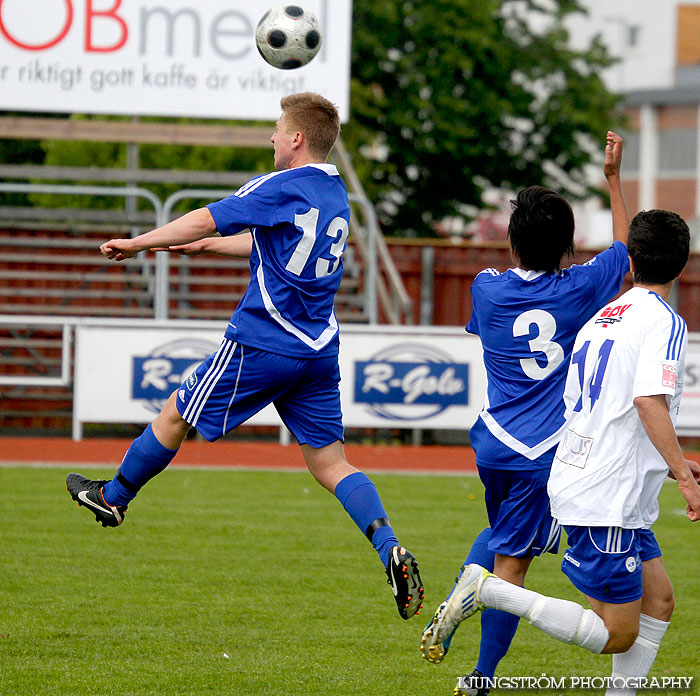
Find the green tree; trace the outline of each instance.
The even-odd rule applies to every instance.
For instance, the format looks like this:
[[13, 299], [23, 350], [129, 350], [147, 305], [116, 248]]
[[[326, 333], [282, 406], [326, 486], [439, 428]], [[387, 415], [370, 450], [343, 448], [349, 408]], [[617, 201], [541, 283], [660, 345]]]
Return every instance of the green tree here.
[[[365, 162], [356, 158], [370, 198], [375, 201], [385, 230], [417, 235], [432, 235], [433, 224], [446, 215], [461, 213], [466, 205], [482, 207], [482, 192], [489, 186], [517, 188], [542, 183], [573, 197], [590, 194], [583, 170], [603, 144], [607, 129], [613, 125], [616, 99], [605, 87], [598, 74], [613, 61], [597, 37], [583, 50], [572, 50], [564, 23], [567, 17], [582, 10], [578, 0], [367, 0], [354, 0], [352, 118], [344, 137], [354, 151], [375, 153], [375, 159]], [[525, 6], [532, 21], [523, 20]]]
[[[385, 232], [419, 236], [433, 235], [435, 223], [447, 215], [468, 215], [467, 211], [483, 207], [482, 192], [490, 186], [516, 189], [527, 185], [546, 184], [571, 197], [584, 197], [591, 192], [584, 170], [601, 149], [606, 130], [615, 124], [617, 98], [605, 88], [599, 73], [613, 61], [598, 37], [582, 50], [572, 49], [564, 22], [573, 14], [583, 12], [579, 0], [354, 0], [351, 119], [344, 129], [345, 143], [356, 153], [355, 164], [371, 200], [375, 201]], [[267, 171], [272, 167], [269, 150], [142, 145], [140, 166], [156, 168]], [[47, 164], [124, 167], [126, 162], [125, 144], [42, 142]], [[101, 207], [123, 205], [119, 200], [75, 197], [73, 205]], [[149, 186], [161, 199], [178, 187], [164, 185]], [[32, 195], [31, 200], [42, 205], [60, 204], [55, 197]]]

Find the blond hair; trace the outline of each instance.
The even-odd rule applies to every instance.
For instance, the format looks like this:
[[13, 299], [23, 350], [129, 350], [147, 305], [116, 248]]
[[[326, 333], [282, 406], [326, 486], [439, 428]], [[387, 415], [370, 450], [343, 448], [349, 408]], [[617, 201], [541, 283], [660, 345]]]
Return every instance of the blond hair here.
[[312, 92], [304, 92], [291, 95], [281, 98], [281, 107], [287, 118], [288, 125], [302, 132], [308, 142], [310, 152], [325, 161], [340, 133], [340, 121], [338, 111], [334, 104], [320, 95]]

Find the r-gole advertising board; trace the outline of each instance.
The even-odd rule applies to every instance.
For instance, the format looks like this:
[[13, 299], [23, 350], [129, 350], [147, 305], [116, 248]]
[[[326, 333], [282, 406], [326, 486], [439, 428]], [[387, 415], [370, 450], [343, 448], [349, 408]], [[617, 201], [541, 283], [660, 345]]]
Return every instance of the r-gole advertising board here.
[[[380, 427], [467, 429], [476, 418], [482, 404], [485, 382], [479, 341], [458, 328], [372, 327], [349, 325], [342, 328], [339, 360], [341, 376], [341, 406], [345, 425], [351, 427]], [[95, 325], [83, 324], [76, 331], [74, 418], [78, 423], [145, 423], [153, 420], [172, 391], [192, 389], [197, 384], [189, 378], [201, 361], [218, 349], [223, 329], [191, 326], [187, 328], [146, 321], [123, 324], [96, 321]], [[271, 405], [246, 422], [252, 425], [281, 425], [281, 420]]]
[[[486, 383], [480, 341], [457, 327], [376, 327], [345, 325], [341, 329], [340, 371], [341, 406], [345, 425], [349, 427], [469, 429], [483, 406]], [[74, 419], [75, 423], [147, 423], [155, 417], [170, 394], [178, 388], [188, 389], [188, 378], [199, 363], [218, 348], [224, 328], [217, 322], [186, 323], [143, 320], [91, 320], [81, 323], [76, 332]], [[678, 435], [700, 436], [700, 335], [692, 334], [689, 341], [684, 380], [684, 392], [677, 424]], [[280, 425], [281, 421], [273, 407], [269, 406], [247, 422], [252, 425]]]
[[339, 107], [343, 122], [349, 118], [350, 55], [352, 0], [303, 0], [302, 6], [316, 14], [321, 24], [323, 41], [319, 54], [306, 66], [292, 70], [275, 69], [262, 60], [255, 45], [254, 32], [260, 18], [277, 0], [99, 0], [0, 0], [0, 110], [50, 112], [202, 117], [208, 118], [277, 120], [280, 98], [293, 92], [314, 91], [323, 94]]

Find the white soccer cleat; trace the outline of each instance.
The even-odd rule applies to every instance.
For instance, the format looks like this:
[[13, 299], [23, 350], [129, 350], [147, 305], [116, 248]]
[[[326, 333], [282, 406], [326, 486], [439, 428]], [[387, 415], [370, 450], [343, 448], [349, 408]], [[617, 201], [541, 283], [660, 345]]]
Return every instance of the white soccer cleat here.
[[422, 633], [420, 648], [424, 658], [434, 664], [440, 664], [446, 652], [443, 643], [454, 631], [461, 622], [478, 611], [484, 608], [479, 597], [481, 587], [485, 579], [493, 574], [477, 564], [471, 564], [463, 566], [452, 591], [445, 601], [438, 607], [431, 622]]

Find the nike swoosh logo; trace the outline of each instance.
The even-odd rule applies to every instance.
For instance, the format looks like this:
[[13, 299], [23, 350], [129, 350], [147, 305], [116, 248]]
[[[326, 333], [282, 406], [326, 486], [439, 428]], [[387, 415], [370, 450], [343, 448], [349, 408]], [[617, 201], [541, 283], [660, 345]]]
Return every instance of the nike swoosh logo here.
[[398, 596], [398, 590], [394, 577], [393, 572], [390, 572], [390, 578], [393, 592], [394, 596]]
[[111, 509], [102, 506], [89, 499], [86, 491], [80, 491], [78, 494], [78, 498], [85, 504], [104, 512], [112, 513]]

